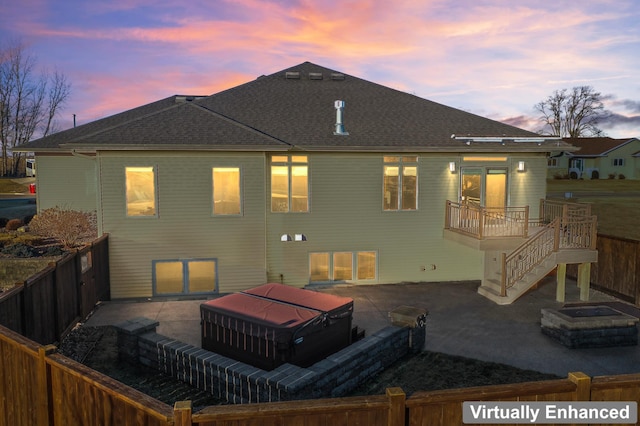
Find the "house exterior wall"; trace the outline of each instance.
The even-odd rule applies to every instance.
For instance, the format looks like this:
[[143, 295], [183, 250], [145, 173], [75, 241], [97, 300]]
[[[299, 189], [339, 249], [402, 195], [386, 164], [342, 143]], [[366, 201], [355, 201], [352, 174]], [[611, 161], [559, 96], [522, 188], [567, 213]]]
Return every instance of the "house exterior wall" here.
[[[448, 161], [442, 157], [419, 156], [418, 165], [418, 209], [414, 211], [383, 211], [383, 154], [356, 154], [314, 153], [310, 158], [311, 205], [309, 213], [267, 213], [268, 221], [267, 243], [269, 280], [302, 287], [309, 283], [309, 253], [324, 253], [373, 251], [377, 253], [377, 278], [372, 282], [387, 283], [406, 281], [426, 281], [476, 279], [481, 272], [482, 264], [480, 255], [472, 250], [464, 248], [443, 239], [445, 199], [457, 197], [457, 180], [447, 169]], [[284, 234], [293, 235], [303, 233], [308, 240], [283, 242], [279, 238]], [[436, 265], [435, 271], [430, 265]]]
[[[514, 207], [529, 206], [529, 219], [536, 219], [540, 216], [539, 212], [540, 200], [546, 198], [547, 186], [546, 178], [547, 170], [547, 160], [545, 154], [538, 155], [510, 157], [510, 164], [509, 205]], [[525, 161], [525, 172], [518, 172], [517, 167], [518, 161]]]
[[69, 155], [37, 155], [38, 171], [36, 178], [37, 186], [37, 205], [38, 211], [56, 207], [90, 212], [97, 210], [97, 176], [96, 159]]
[[569, 170], [569, 157], [566, 152], [553, 152], [549, 158], [548, 157], [548, 162], [552, 162], [552, 165], [548, 165], [547, 170], [547, 179], [562, 179], [568, 176]]
[[[617, 179], [620, 175], [624, 175], [628, 179], [638, 179], [639, 177], [633, 155], [634, 154], [640, 151], [640, 140], [635, 139], [630, 142], [623, 145], [613, 151], [609, 152], [607, 156], [600, 159], [600, 164], [601, 170], [600, 175], [600, 179], [607, 179], [611, 176], [615, 176]], [[614, 159], [623, 159], [624, 161], [623, 166], [614, 166]]]
[[[393, 283], [405, 281], [449, 281], [482, 279], [484, 263], [483, 253], [460, 245], [443, 238], [443, 234], [446, 200], [458, 200], [460, 173], [450, 173], [448, 166], [450, 161], [462, 162], [460, 158], [434, 154], [419, 155], [418, 186], [418, 209], [414, 211], [382, 211], [383, 154], [342, 154], [328, 153], [310, 155], [311, 205], [309, 213], [267, 213], [267, 250], [268, 280], [302, 287], [310, 282], [309, 253], [323, 253], [373, 251], [377, 253], [377, 272], [376, 283]], [[538, 216], [539, 200], [546, 195], [546, 156], [513, 157], [494, 165], [508, 169], [508, 203], [513, 206], [531, 205], [531, 218]], [[280, 241], [283, 235], [305, 234], [306, 241]], [[526, 161], [526, 172], [516, 172], [518, 160]], [[484, 167], [487, 163], [473, 162], [466, 165]]]
[[[152, 296], [152, 262], [159, 260], [192, 259], [215, 259], [217, 263], [218, 292], [225, 293], [248, 288], [266, 280], [264, 237], [265, 233], [264, 156], [260, 154], [223, 154], [197, 153], [176, 155], [175, 153], [106, 153], [100, 155], [100, 166], [102, 199], [101, 232], [110, 233], [111, 294], [113, 298], [136, 298]], [[156, 166], [158, 217], [127, 217], [125, 213], [125, 170], [127, 166]], [[240, 166], [243, 184], [243, 214], [239, 216], [220, 217], [212, 215], [212, 167]]]
[[[56, 156], [39, 158], [42, 179], [50, 179], [51, 190], [45, 184], [39, 193], [51, 207], [56, 204], [54, 188], [70, 200], [69, 205], [96, 207], [96, 199], [101, 200], [98, 215], [99, 233], [108, 233], [110, 237], [111, 294], [114, 299], [153, 297], [153, 261], [185, 259], [215, 259], [217, 264], [217, 292], [222, 293], [236, 292], [270, 280], [300, 287], [310, 284], [309, 253], [376, 252], [376, 279], [352, 282], [367, 284], [402, 282], [480, 280], [483, 274], [484, 253], [443, 238], [446, 200], [458, 200], [461, 174], [449, 172], [449, 162], [472, 167], [499, 167], [507, 170], [507, 197], [510, 206], [530, 205], [530, 218], [537, 218], [539, 200], [545, 197], [547, 164], [545, 154], [528, 154], [510, 157], [497, 163], [478, 161], [464, 162], [463, 157], [444, 154], [309, 153], [310, 211], [306, 213], [271, 213], [269, 155], [254, 153], [102, 152], [96, 159]], [[411, 211], [383, 211], [383, 161], [384, 155], [418, 155], [418, 209]], [[156, 175], [157, 217], [126, 217], [125, 169], [129, 167], [154, 166]], [[242, 215], [223, 217], [212, 215], [212, 167], [240, 167], [242, 179]], [[306, 241], [280, 241], [283, 234], [291, 235], [304, 234]], [[58, 188], [61, 179], [67, 180], [70, 173], [75, 189]], [[525, 172], [516, 172], [520, 159], [526, 163]], [[99, 186], [100, 197], [84, 186]]]
[[[574, 168], [569, 169], [569, 163], [571, 156], [566, 153], [559, 157], [555, 157], [555, 166], [549, 166], [547, 172], [547, 179], [567, 176], [572, 171], [578, 172], [578, 178], [588, 179], [592, 179], [594, 175], [594, 171], [597, 171], [597, 178], [602, 179], [618, 178], [621, 174], [627, 179], [640, 179], [640, 164], [637, 159], [632, 156], [640, 151], [640, 140], [634, 138], [628, 142], [612, 150], [605, 155], [599, 156], [580, 157], [580, 151], [573, 154], [574, 158], [582, 160], [583, 165], [581, 170]], [[623, 159], [623, 165], [614, 165], [614, 159]]]

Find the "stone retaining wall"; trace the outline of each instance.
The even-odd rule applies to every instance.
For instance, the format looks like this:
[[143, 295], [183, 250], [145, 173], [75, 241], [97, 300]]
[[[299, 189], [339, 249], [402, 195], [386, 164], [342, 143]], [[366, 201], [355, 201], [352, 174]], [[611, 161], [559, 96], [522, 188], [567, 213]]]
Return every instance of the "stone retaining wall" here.
[[369, 378], [409, 353], [418, 353], [423, 349], [425, 341], [425, 328], [423, 323], [406, 326], [390, 326], [358, 341], [338, 352], [307, 368], [284, 364], [271, 371], [266, 371], [158, 334], [154, 331], [159, 323], [146, 318], [137, 318], [118, 325], [118, 345], [121, 358], [129, 362], [142, 364], [160, 371], [200, 389], [211, 392], [215, 397], [233, 403], [251, 403], [345, 396]]

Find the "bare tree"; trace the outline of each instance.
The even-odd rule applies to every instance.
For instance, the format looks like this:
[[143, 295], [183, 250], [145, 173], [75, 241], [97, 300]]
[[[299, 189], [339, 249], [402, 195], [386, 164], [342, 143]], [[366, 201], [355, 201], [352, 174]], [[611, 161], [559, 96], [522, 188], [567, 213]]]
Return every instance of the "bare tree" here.
[[[58, 72], [50, 73], [43, 72], [37, 74], [35, 70], [36, 62], [34, 58], [25, 52], [25, 48], [20, 44], [16, 44], [0, 50], [0, 138], [2, 161], [0, 168], [0, 176], [17, 175], [21, 154], [12, 152], [12, 149], [29, 141], [35, 136], [45, 136], [55, 131], [55, 116], [62, 109], [70, 94], [70, 84], [64, 75]], [[13, 162], [9, 161], [10, 153], [13, 157]]]
[[545, 124], [540, 133], [563, 137], [602, 136], [603, 132], [596, 126], [605, 112], [600, 93], [595, 91], [592, 86], [581, 86], [568, 89], [557, 90], [545, 100], [533, 107], [543, 115], [539, 119]]

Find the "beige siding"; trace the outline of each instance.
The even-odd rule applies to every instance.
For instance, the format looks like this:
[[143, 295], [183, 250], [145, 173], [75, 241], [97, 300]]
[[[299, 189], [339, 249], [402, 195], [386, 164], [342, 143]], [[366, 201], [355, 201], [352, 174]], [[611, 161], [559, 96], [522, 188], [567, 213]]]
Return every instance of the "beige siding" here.
[[[509, 192], [509, 205], [514, 207], [529, 206], [529, 217], [532, 219], [539, 217], [539, 212], [540, 200], [546, 198], [546, 187], [547, 161], [545, 156], [543, 154], [535, 156], [518, 156], [510, 159]], [[518, 161], [525, 161], [525, 172], [517, 172], [517, 167]]]
[[[382, 211], [382, 154], [315, 154], [310, 156], [311, 210], [309, 214], [296, 214], [268, 213], [268, 276], [270, 280], [284, 282], [291, 285], [302, 286], [309, 283], [309, 252], [374, 251], [378, 253], [378, 283], [392, 283], [404, 281], [448, 281], [481, 279], [483, 270], [483, 253], [443, 239], [445, 200], [458, 200], [460, 172], [450, 173], [448, 163], [454, 160], [460, 168], [462, 158], [423, 154], [419, 159], [418, 211]], [[537, 217], [539, 202], [546, 194], [546, 157], [542, 155], [522, 155], [492, 165], [508, 169], [508, 197], [510, 206], [530, 206], [530, 217]], [[280, 242], [280, 235], [285, 234], [293, 235], [303, 233], [308, 239], [304, 242]], [[526, 161], [526, 172], [515, 171], [519, 160]], [[486, 167], [483, 161], [464, 165]]]
[[77, 156], [47, 155], [37, 154], [37, 205], [39, 211], [55, 207], [85, 211], [97, 211], [97, 182], [96, 161], [95, 157], [89, 158]]
[[[152, 297], [152, 260], [217, 258], [219, 291], [225, 293], [247, 288], [264, 282], [266, 278], [264, 237], [265, 233], [264, 160], [263, 155], [243, 154], [220, 154], [198, 153], [177, 156], [173, 153], [119, 154], [110, 153], [100, 155], [100, 166], [103, 213], [100, 218], [102, 231], [110, 234], [111, 292], [113, 298]], [[156, 166], [158, 217], [125, 217], [124, 170], [126, 166]], [[213, 217], [212, 212], [212, 186], [211, 169], [217, 166], [240, 166], [243, 183], [243, 216]]]
[[[361, 251], [378, 251], [378, 283], [390, 283], [404, 281], [443, 281], [480, 279], [483, 263], [482, 254], [443, 239], [445, 200], [457, 198], [458, 175], [452, 175], [448, 169], [449, 158], [441, 156], [422, 156], [419, 160], [419, 190], [418, 211], [382, 211], [382, 154], [315, 154], [310, 156], [311, 212], [307, 214], [295, 213], [268, 213], [268, 232], [267, 236], [269, 279], [279, 281], [282, 275], [284, 283], [301, 286], [309, 283], [308, 256], [312, 252]], [[280, 235], [302, 233], [308, 238], [306, 242], [280, 242]]]
[[[611, 152], [605, 157], [599, 159], [599, 163], [600, 171], [599, 175], [600, 179], [609, 179], [611, 175], [617, 178], [622, 174], [628, 179], [638, 179], [639, 177], [637, 173], [635, 161], [632, 155], [640, 151], [640, 140], [635, 140]], [[613, 159], [624, 159], [624, 166], [613, 166]]]

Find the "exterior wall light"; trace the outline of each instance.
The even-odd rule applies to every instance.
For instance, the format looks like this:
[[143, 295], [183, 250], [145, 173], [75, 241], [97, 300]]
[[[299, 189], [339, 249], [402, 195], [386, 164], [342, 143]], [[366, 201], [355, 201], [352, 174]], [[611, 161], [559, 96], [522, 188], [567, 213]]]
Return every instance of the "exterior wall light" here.
[[525, 167], [525, 161], [518, 161], [517, 171], [520, 172], [525, 172], [526, 168]]
[[452, 174], [456, 172], [456, 163], [454, 162], [449, 162], [449, 170]]

